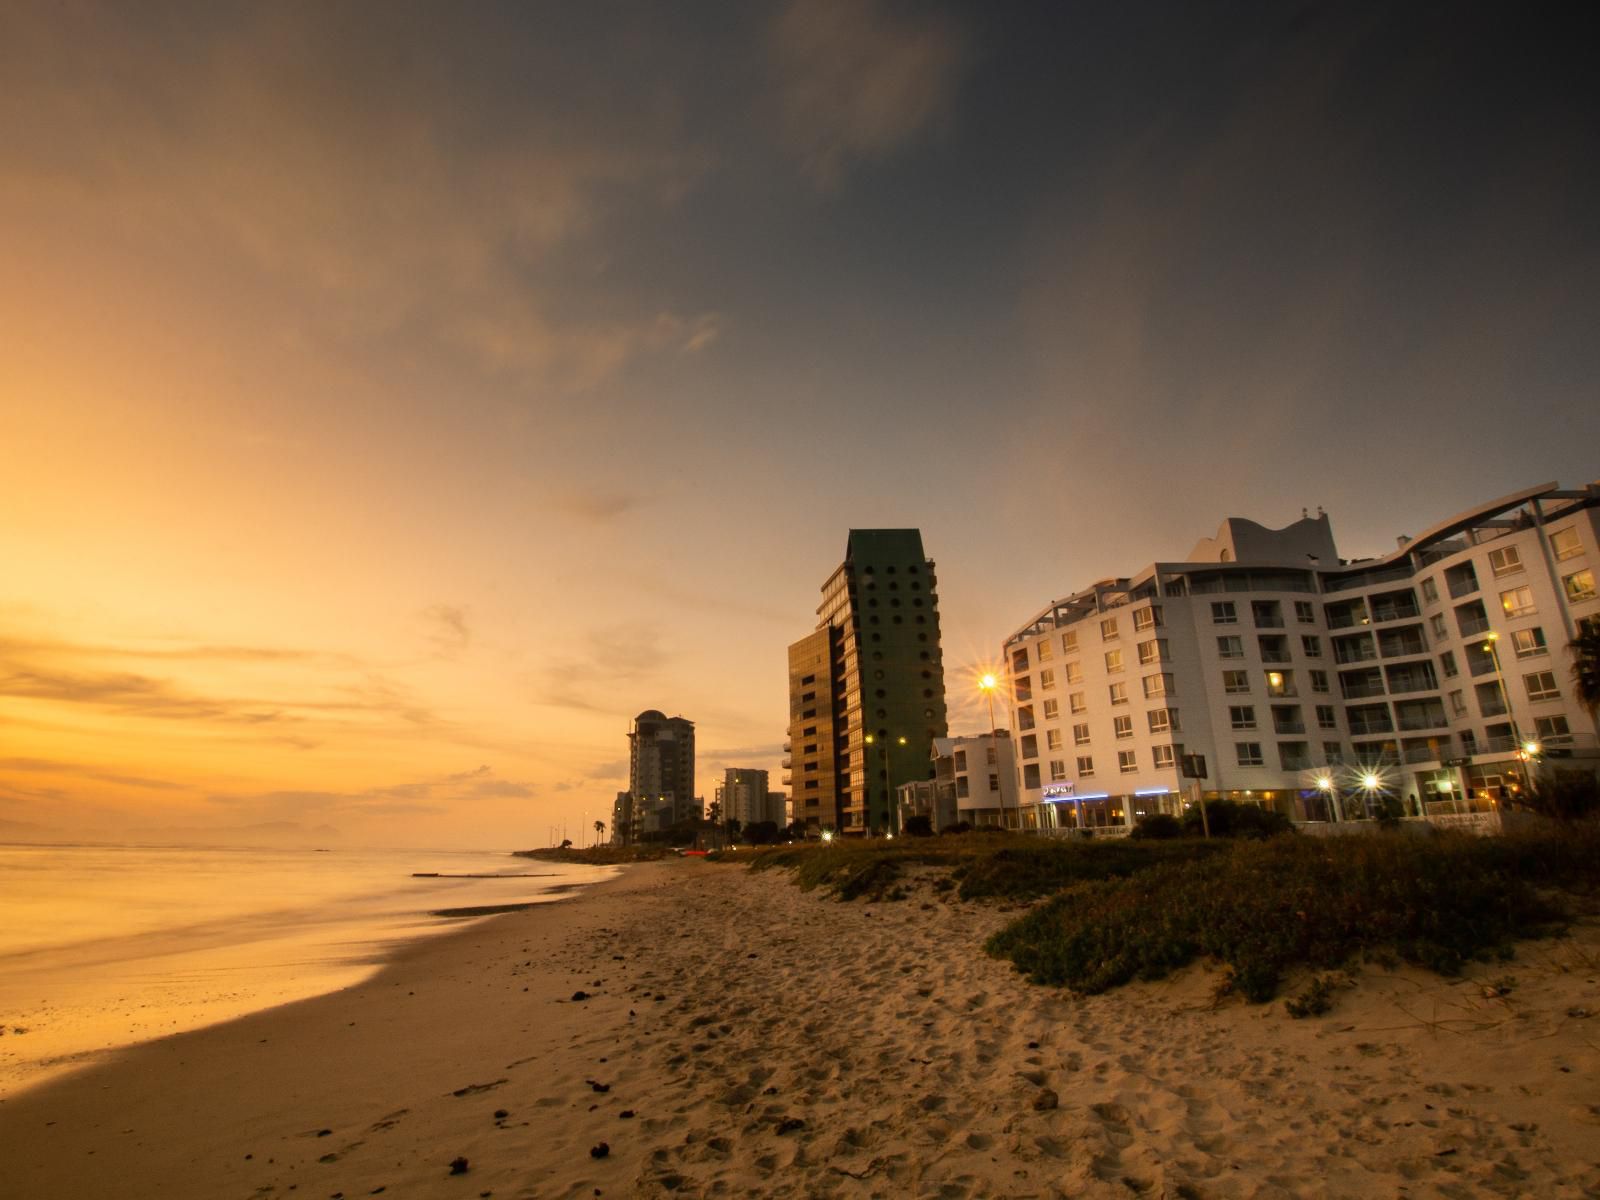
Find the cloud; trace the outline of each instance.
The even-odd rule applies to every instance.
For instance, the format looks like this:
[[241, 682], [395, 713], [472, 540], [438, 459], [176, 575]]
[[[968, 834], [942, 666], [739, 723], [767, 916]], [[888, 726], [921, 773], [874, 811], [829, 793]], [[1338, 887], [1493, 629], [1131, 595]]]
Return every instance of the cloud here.
[[613, 521], [639, 506], [643, 498], [639, 494], [613, 490], [574, 490], [556, 502], [560, 509], [573, 515], [598, 523]]
[[[687, 134], [665, 60], [662, 77], [618, 81], [593, 68], [601, 58], [530, 31], [525, 13], [483, 11], [469, 27], [417, 11], [400, 21], [378, 6], [366, 18], [315, 6], [261, 6], [218, 20], [166, 19], [88, 3], [71, 9], [9, 11], [0, 24], [0, 68], [12, 102], [0, 118], [0, 200], [19, 197], [77, 230], [86, 218], [190, 255], [196, 274], [238, 261], [298, 338], [349, 345], [425, 341], [484, 371], [571, 391], [592, 388], [641, 356], [700, 351], [716, 340], [717, 315], [662, 306], [661, 298], [577, 290], [630, 212], [670, 208], [694, 186], [712, 160]], [[599, 39], [612, 32], [598, 23], [587, 35]]]
[[498, 799], [533, 799], [537, 793], [530, 783], [499, 777], [489, 765], [482, 765], [466, 771], [424, 777], [386, 785], [351, 790], [281, 789], [255, 793], [217, 793], [207, 798], [212, 807], [227, 810], [230, 819], [255, 821], [356, 819], [380, 817], [440, 815], [451, 812], [459, 804]]
[[425, 637], [440, 657], [454, 657], [466, 649], [471, 640], [471, 632], [468, 625], [466, 610], [461, 607], [435, 603], [424, 610], [421, 615], [427, 627]]
[[618, 685], [640, 685], [659, 676], [671, 657], [664, 645], [662, 631], [651, 625], [636, 623], [589, 631], [570, 651], [550, 657], [530, 681], [537, 703], [583, 711], [615, 715], [617, 700], [598, 700], [597, 695], [615, 696]]
[[769, 46], [778, 77], [780, 116], [785, 137], [804, 174], [822, 191], [837, 189], [851, 164], [883, 158], [923, 133], [932, 120], [947, 106], [969, 59], [964, 34], [952, 20], [939, 12], [901, 10], [881, 0], [792, 0], [774, 24]]
[[0, 758], [0, 770], [36, 774], [69, 774], [83, 779], [123, 786], [165, 791], [182, 790], [181, 785], [168, 781], [106, 772], [92, 766], [31, 758]]

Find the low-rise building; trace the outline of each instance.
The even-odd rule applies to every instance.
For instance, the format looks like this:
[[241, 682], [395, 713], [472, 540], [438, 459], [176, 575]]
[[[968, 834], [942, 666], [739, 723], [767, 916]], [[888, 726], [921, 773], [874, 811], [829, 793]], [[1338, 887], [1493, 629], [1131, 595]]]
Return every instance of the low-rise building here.
[[[1565, 649], [1585, 623], [1600, 621], [1597, 546], [1600, 542], [1600, 484], [1569, 490], [1550, 483], [1489, 502], [1440, 522], [1379, 559], [1342, 560], [1323, 513], [1275, 530], [1232, 517], [1180, 562], [1153, 563], [1131, 576], [1104, 580], [1049, 604], [1003, 645], [1017, 753], [1023, 827], [1125, 832], [1144, 814], [1180, 811], [1199, 795], [1265, 803], [1303, 822], [1350, 819], [1387, 807], [1413, 817], [1493, 812], [1543, 772], [1596, 770], [1596, 722], [1573, 695]], [[1204, 779], [1184, 776], [1185, 758], [1206, 768]]]

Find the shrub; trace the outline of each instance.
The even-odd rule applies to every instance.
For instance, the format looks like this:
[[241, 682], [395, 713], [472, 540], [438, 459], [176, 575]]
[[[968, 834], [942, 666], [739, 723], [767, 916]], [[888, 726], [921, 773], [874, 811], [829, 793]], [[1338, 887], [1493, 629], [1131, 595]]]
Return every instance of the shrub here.
[[1547, 934], [1564, 923], [1564, 910], [1538, 888], [1600, 885], [1600, 831], [1587, 829], [1561, 837], [1488, 838], [1448, 835], [1432, 838], [1285, 838], [1220, 845], [1221, 853], [1175, 858], [1132, 874], [1083, 883], [1046, 902], [990, 939], [989, 953], [1009, 958], [1032, 980], [1094, 994], [1136, 978], [1156, 978], [1204, 956], [1225, 966], [1234, 989], [1256, 1003], [1272, 998], [1285, 969], [1333, 970], [1360, 954], [1391, 952], [1400, 958], [1445, 974], [1458, 973], [1465, 961], [1509, 954], [1513, 939]]
[[917, 814], [907, 818], [903, 826], [903, 831], [907, 836], [918, 837], [931, 837], [934, 832], [931, 818], [924, 814]]
[[1183, 823], [1174, 815], [1163, 813], [1157, 813], [1141, 818], [1130, 834], [1130, 838], [1140, 840], [1163, 840], [1181, 837], [1185, 832]]
[[939, 831], [942, 834], [964, 834], [972, 831], [972, 826], [970, 822], [961, 820], [944, 827]]
[[1556, 769], [1548, 775], [1541, 777], [1526, 801], [1527, 806], [1540, 814], [1564, 821], [1572, 821], [1586, 817], [1600, 810], [1600, 783], [1589, 771]]
[[[1205, 815], [1212, 836], [1219, 837], [1262, 839], [1293, 831], [1292, 822], [1282, 814], [1257, 804], [1218, 799], [1207, 801]], [[1196, 837], [1204, 835], [1205, 827], [1199, 805], [1194, 805], [1185, 810], [1182, 817], [1183, 832], [1187, 836]]]
[[1306, 988], [1297, 996], [1286, 1001], [1285, 1007], [1290, 1016], [1296, 1019], [1302, 1019], [1325, 1014], [1331, 1010], [1336, 981], [1330, 976], [1318, 976], [1313, 978]]

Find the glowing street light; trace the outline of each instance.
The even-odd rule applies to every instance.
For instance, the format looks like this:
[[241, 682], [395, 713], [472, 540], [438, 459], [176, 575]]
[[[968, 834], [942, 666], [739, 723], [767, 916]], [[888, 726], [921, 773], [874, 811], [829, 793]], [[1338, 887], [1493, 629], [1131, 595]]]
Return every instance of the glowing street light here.
[[1329, 809], [1330, 819], [1333, 823], [1339, 823], [1340, 817], [1335, 782], [1331, 774], [1321, 774], [1314, 781], [1318, 791], [1324, 794]]
[[[995, 761], [998, 773], [998, 740], [994, 709], [994, 694], [999, 682], [994, 673], [984, 673], [977, 684], [987, 700], [991, 726], [991, 746], [995, 755]], [[1004, 791], [1002, 787], [1000, 798], [1000, 827], [1005, 829]]]

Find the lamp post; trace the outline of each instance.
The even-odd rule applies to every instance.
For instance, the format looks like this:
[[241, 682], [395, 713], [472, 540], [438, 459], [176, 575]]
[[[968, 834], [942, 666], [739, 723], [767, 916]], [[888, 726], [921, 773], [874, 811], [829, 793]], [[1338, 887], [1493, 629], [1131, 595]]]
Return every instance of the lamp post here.
[[1491, 657], [1498, 685], [1505, 704], [1516, 748], [1515, 753], [1522, 782], [1524, 797], [1531, 793], [1532, 787], [1529, 763], [1537, 754], [1540, 748], [1537, 742], [1524, 740], [1520, 732], [1499, 656], [1497, 647], [1499, 632], [1491, 631], [1485, 635], [1483, 647]]
[[1322, 793], [1328, 806], [1330, 821], [1336, 824], [1341, 820], [1338, 808], [1336, 785], [1331, 773], [1318, 776], [1315, 782], [1317, 789]]
[[[998, 678], [992, 673], [986, 673], [980, 678], [979, 687], [986, 697], [991, 727], [991, 748], [995, 756], [996, 778], [999, 778], [998, 747], [998, 738], [994, 710], [994, 693], [998, 684]], [[1006, 829], [1003, 786], [1000, 791], [1000, 828]]]
[[[887, 808], [885, 814], [889, 837], [893, 836], [896, 824], [894, 817], [895, 806], [891, 792], [889, 759], [891, 743], [887, 737], [879, 741], [871, 733], [864, 735], [864, 742], [868, 745], [880, 744], [883, 762], [883, 775]], [[902, 746], [907, 745], [907, 739], [903, 736], [895, 738], [895, 744]], [[869, 815], [868, 836], [871, 836], [870, 809], [869, 805]]]

